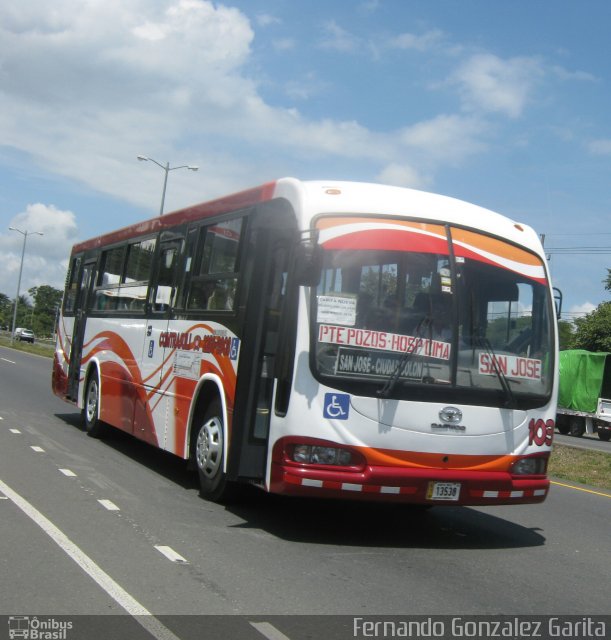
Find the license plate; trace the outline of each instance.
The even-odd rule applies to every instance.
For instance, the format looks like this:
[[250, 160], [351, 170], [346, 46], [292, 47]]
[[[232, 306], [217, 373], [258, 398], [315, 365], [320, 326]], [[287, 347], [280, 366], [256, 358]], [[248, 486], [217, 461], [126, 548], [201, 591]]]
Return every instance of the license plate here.
[[460, 495], [461, 483], [433, 482], [428, 482], [427, 499], [431, 500], [435, 500], [458, 501]]

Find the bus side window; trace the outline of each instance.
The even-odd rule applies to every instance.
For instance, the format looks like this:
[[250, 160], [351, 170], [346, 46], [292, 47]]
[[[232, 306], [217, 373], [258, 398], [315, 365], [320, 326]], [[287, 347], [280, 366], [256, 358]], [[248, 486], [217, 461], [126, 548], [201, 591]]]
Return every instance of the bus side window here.
[[79, 278], [81, 261], [81, 257], [77, 255], [72, 261], [69, 275], [67, 281], [66, 288], [66, 292], [64, 300], [64, 314], [68, 315], [73, 313], [75, 309], [76, 300], [79, 289]]
[[200, 232], [200, 228], [193, 228], [188, 231], [186, 240], [185, 259], [181, 279], [177, 281], [177, 285], [180, 281], [178, 297], [175, 306], [181, 309], [186, 309], [188, 306], [188, 300], [189, 290], [193, 274], [193, 269], [195, 265], [198, 236]]
[[156, 287], [155, 285], [152, 307], [154, 312], [159, 313], [167, 311], [171, 307], [175, 271], [178, 254], [178, 246], [175, 244], [162, 248], [159, 258], [159, 267]]
[[[223, 311], [233, 311], [235, 306], [235, 297], [237, 288], [239, 265], [240, 242], [242, 238], [242, 230], [244, 218], [236, 218], [227, 221], [206, 226], [201, 229], [200, 248], [190, 264], [190, 285], [186, 305], [188, 309]], [[191, 255], [196, 252], [191, 248]], [[191, 246], [195, 245], [194, 239]]]

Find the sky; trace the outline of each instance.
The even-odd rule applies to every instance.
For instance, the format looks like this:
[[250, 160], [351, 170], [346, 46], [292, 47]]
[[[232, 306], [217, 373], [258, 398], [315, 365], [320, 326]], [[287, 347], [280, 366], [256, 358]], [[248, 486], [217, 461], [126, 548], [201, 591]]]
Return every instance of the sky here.
[[169, 172], [165, 212], [283, 177], [378, 182], [431, 191], [473, 202], [530, 225], [543, 235], [554, 284], [562, 290], [565, 320], [590, 311], [611, 296], [602, 285], [611, 264], [611, 59], [608, 53], [611, 1], [602, 0], [228, 0], [5, 0], [0, 5], [0, 273], [0, 293], [15, 297], [24, 236], [10, 227], [28, 232], [20, 293], [44, 283], [62, 289], [70, 248], [73, 243], [158, 214], [165, 171], [151, 162], [138, 162], [138, 154], [172, 166], [197, 165], [198, 172], [178, 169]]

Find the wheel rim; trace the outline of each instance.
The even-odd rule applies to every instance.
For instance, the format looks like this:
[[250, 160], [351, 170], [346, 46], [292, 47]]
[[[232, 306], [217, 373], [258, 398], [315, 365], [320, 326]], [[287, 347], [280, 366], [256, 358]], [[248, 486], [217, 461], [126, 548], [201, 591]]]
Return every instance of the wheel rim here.
[[98, 388], [97, 381], [98, 380], [92, 379], [89, 384], [86, 402], [86, 412], [87, 422], [92, 423], [97, 417]]
[[206, 422], [201, 428], [198, 434], [196, 444], [196, 459], [198, 467], [205, 477], [212, 479], [217, 475], [222, 463], [223, 437], [222, 421], [217, 417], [213, 417]]

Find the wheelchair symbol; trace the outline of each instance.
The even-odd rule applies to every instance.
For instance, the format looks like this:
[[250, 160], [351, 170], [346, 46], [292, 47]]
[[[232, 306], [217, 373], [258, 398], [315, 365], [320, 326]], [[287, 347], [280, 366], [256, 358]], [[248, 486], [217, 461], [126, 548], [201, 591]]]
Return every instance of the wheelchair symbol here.
[[349, 415], [349, 410], [350, 396], [346, 394], [341, 394], [327, 393], [325, 395], [324, 404], [323, 417], [332, 419], [343, 420], [347, 420]]

